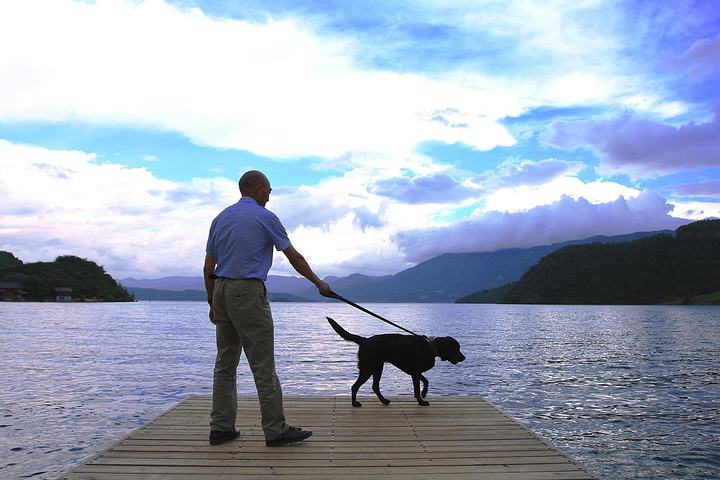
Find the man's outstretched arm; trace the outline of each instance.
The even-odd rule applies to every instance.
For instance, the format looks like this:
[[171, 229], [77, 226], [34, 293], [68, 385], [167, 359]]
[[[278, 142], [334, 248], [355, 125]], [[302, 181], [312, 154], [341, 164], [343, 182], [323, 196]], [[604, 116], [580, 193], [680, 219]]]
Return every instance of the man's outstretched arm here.
[[291, 245], [283, 251], [283, 252], [294, 269], [300, 274], [309, 280], [317, 287], [320, 294], [324, 296], [332, 296], [333, 293], [328, 283], [325, 282], [318, 277], [313, 271], [303, 256]]

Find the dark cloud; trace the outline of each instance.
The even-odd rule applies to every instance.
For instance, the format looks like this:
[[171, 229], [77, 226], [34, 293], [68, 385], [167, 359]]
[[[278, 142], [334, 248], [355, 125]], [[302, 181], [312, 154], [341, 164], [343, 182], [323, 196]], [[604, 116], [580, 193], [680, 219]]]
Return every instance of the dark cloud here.
[[479, 191], [462, 185], [451, 177], [445, 174], [436, 174], [429, 176], [418, 176], [411, 179], [404, 177], [398, 177], [380, 180], [371, 185], [369, 189], [371, 193], [391, 198], [404, 203], [414, 204], [431, 203], [448, 203], [455, 202], [478, 195]]
[[554, 122], [550, 125], [549, 134], [546, 140], [550, 145], [560, 148], [570, 149], [584, 147], [592, 149], [601, 159], [605, 167], [614, 172], [627, 173], [634, 177], [649, 177], [706, 166], [720, 166], [720, 121], [717, 114], [711, 122], [701, 124], [691, 123], [678, 127], [658, 123], [627, 113], [614, 120], [600, 120], [581, 122]]
[[673, 194], [677, 196], [686, 196], [691, 197], [695, 196], [702, 197], [720, 197], [720, 180], [710, 180], [697, 183], [679, 185], [674, 188]]
[[635, 198], [627, 199], [620, 197], [611, 203], [593, 204], [583, 198], [576, 200], [566, 197], [551, 205], [539, 206], [525, 212], [514, 213], [490, 212], [476, 219], [462, 222], [446, 227], [416, 230], [397, 234], [394, 239], [408, 261], [419, 262], [444, 253], [480, 252], [511, 248], [522, 248], [590, 237], [596, 235], [616, 235], [634, 232], [676, 228], [689, 221], [671, 217], [669, 214], [673, 207], [663, 198], [654, 192], [645, 192]]
[[691, 78], [699, 79], [706, 76], [711, 73], [720, 71], [720, 34], [712, 38], [707, 38], [701, 39], [692, 44], [683, 54], [683, 55], [672, 63], [686, 69]]
[[365, 232], [367, 228], [377, 228], [382, 227], [385, 223], [381, 217], [384, 210], [378, 213], [375, 213], [365, 207], [354, 208], [355, 219], [353, 223], [362, 231]]

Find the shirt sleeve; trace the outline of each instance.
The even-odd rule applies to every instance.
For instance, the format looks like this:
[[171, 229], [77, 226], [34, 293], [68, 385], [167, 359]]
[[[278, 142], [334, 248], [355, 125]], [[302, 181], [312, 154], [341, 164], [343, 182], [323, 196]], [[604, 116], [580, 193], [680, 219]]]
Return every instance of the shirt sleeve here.
[[206, 246], [206, 253], [211, 254], [216, 254], [215, 241], [215, 226], [216, 220], [213, 220], [209, 231], [208, 238]]
[[266, 219], [265, 226], [271, 240], [277, 251], [282, 251], [289, 247], [291, 243], [284, 227], [278, 217], [273, 212], [268, 212], [269, 214]]

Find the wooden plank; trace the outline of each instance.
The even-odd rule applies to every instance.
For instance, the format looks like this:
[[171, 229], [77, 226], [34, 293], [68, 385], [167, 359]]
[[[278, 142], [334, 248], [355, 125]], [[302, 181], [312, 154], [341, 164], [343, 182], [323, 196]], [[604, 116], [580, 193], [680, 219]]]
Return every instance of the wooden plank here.
[[544, 455], [517, 455], [513, 452], [496, 452], [495, 457], [488, 454], [470, 457], [461, 455], [436, 456], [430, 457], [419, 455], [403, 455], [399, 456], [385, 455], [379, 452], [359, 455], [341, 455], [328, 452], [322, 455], [289, 454], [274, 457], [262, 455], [251, 455], [247, 456], [234, 454], [212, 453], [201, 456], [197, 455], [157, 455], [137, 454], [130, 456], [121, 455], [101, 456], [93, 463], [102, 464], [181, 464], [197, 462], [201, 464], [208, 461], [274, 462], [304, 462], [308, 464], [318, 465], [330, 462], [336, 465], [342, 460], [341, 464], [358, 466], [368, 463], [379, 463], [414, 464], [507, 464], [515, 462], [519, 464], [540, 463], [561, 463], [569, 461], [548, 453]]
[[410, 397], [393, 398], [390, 406], [381, 405], [375, 398], [362, 398], [363, 408], [352, 408], [348, 397], [285, 397], [285, 413], [290, 423], [303, 425], [314, 430], [314, 436], [302, 443], [280, 448], [266, 448], [259, 422], [259, 408], [255, 397], [239, 397], [238, 428], [242, 433], [240, 439], [217, 446], [208, 446], [210, 398], [197, 396], [188, 398], [64, 477], [73, 480], [203, 479], [258, 478], [281, 475], [284, 479], [343, 478], [358, 480], [385, 477], [397, 480], [426, 478], [439, 479], [469, 479], [546, 480], [593, 479], [592, 475], [527, 429], [479, 397], [440, 397], [433, 399], [430, 407], [421, 407]]
[[[325, 460], [329, 458], [328, 453], [332, 452], [332, 460], [357, 460], [390, 458], [387, 452], [338, 452], [330, 449], [316, 450], [309, 452], [270, 454], [257, 450], [253, 452], [244, 451], [240, 452], [218, 451], [191, 451], [179, 452], [157, 451], [129, 451], [114, 449], [105, 453], [102, 458], [106, 459], [113, 458], [127, 458], [134, 459], [143, 458], [176, 459], [227, 459], [232, 458], [272, 460], [276, 461], [304, 459], [314, 459]], [[474, 453], [472, 458], [476, 459], [499, 458], [507, 459], [512, 458], [527, 458], [550, 457], [556, 458], [556, 453], [546, 448], [545, 450], [514, 451], [502, 450]], [[428, 459], [427, 452], [409, 452], [401, 451], [392, 453], [392, 459]], [[468, 458], [468, 452], [446, 452], [439, 458], [443, 459], [463, 459]]]
[[[494, 442], [477, 445], [423, 446], [417, 445], [403, 446], [400, 451], [405, 454], [419, 453], [423, 454], [434, 453], [447, 455], [448, 453], [471, 454], [478, 455], [484, 452], [502, 451], [520, 453], [527, 451], [551, 451], [556, 454], [553, 450], [532, 440], [515, 445], [516, 442], [500, 442], [508, 445], [495, 445]], [[250, 454], [259, 451], [267, 454], [267, 448], [264, 444], [259, 442], [252, 444], [244, 443], [243, 447], [233, 447], [232, 445], [210, 446], [206, 444], [200, 446], [196, 444], [190, 446], [186, 445], [130, 445], [122, 444], [114, 447], [111, 451], [181, 452], [218, 452]], [[312, 454], [311, 450], [317, 452], [333, 451], [338, 454], [354, 453], [361, 454], [368, 454], [377, 453], [388, 454], [387, 445], [356, 445], [340, 446], [327, 443], [322, 444], [310, 443], [302, 448], [305, 454]]]
[[[496, 472], [483, 474], [480, 478], [477, 473], [464, 474], [456, 473], [451, 477], [456, 480], [591, 480], [595, 478], [581, 472], [539, 472], [532, 474], [525, 472]], [[211, 474], [206, 472], [202, 474], [177, 474], [149, 473], [142, 476], [143, 480], [238, 480], [237, 474]], [[138, 476], [134, 474], [120, 473], [88, 473], [78, 472], [72, 478], [79, 480], [138, 480]], [[389, 478], [393, 480], [433, 480], [444, 477], [431, 474], [405, 474], [397, 472], [393, 472], [379, 478]], [[376, 480], [380, 477], [375, 474], [354, 473], [346, 475], [342, 479], [355, 480]], [[313, 474], [305, 474], [299, 472], [288, 476], [282, 476], [283, 480], [290, 480], [295, 478], [310, 480], [318, 477]], [[243, 473], [242, 480], [278, 478], [280, 474], [248, 475]]]
[[473, 473], [477, 474], [511, 472], [517, 473], [550, 472], [576, 472], [581, 469], [571, 464], [535, 465], [473, 465], [469, 466], [461, 465], [453, 467], [441, 466], [417, 466], [395, 467], [383, 465], [359, 468], [336, 466], [329, 467], [315, 466], [302, 467], [294, 466], [285, 467], [281, 466], [265, 467], [239, 466], [172, 466], [122, 465], [120, 471], [116, 465], [105, 465], [91, 464], [78, 470], [90, 473], [101, 473], [114, 472], [133, 473], [140, 476], [157, 473], [181, 475], [182, 474], [233, 474], [238, 476], [249, 475], [295, 475], [300, 469], [304, 475], [325, 476], [331, 474], [344, 476], [355, 473], [372, 474], [376, 476], [383, 476], [392, 475], [394, 470], [404, 474], [420, 474], [440, 476], [445, 476], [449, 473]]

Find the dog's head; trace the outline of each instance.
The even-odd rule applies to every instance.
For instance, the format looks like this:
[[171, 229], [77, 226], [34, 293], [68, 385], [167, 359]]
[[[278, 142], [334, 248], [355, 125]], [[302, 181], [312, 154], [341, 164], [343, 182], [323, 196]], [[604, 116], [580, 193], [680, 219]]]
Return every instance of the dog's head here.
[[460, 343], [452, 337], [438, 337], [433, 339], [438, 351], [438, 355], [442, 361], [449, 361], [453, 364], [456, 364], [465, 360], [465, 357], [460, 350]]

